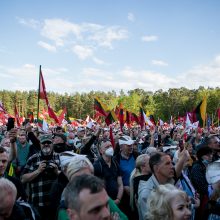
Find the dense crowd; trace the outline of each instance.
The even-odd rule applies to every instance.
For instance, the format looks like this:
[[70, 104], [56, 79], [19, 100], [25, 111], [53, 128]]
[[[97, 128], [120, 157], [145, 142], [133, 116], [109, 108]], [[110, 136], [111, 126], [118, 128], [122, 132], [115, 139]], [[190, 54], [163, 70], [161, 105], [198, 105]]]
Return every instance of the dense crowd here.
[[143, 131], [139, 126], [125, 126], [121, 128], [116, 122], [110, 126], [103, 126], [94, 122], [88, 122], [87, 124], [76, 126], [69, 124], [63, 126], [50, 126], [46, 133], [34, 124], [28, 123], [20, 127], [7, 130], [7, 126], [0, 126], [0, 219], [11, 219], [22, 220], [26, 219], [59, 220], [92, 220], [107, 219], [116, 220], [120, 219], [141, 220], [220, 220], [220, 131], [219, 127], [199, 128], [186, 128], [180, 123], [165, 127], [161, 126], [146, 127]]

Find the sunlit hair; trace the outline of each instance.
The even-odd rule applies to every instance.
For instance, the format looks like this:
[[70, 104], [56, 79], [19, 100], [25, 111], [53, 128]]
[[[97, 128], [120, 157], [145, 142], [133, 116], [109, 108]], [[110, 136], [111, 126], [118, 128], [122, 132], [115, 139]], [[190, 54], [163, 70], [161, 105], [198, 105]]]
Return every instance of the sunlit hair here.
[[134, 198], [134, 183], [133, 179], [138, 176], [142, 175], [141, 170], [141, 166], [143, 166], [146, 162], [146, 160], [150, 158], [148, 154], [142, 154], [140, 155], [136, 158], [135, 167], [133, 171], [131, 173], [130, 178], [129, 182], [130, 180], [130, 205], [133, 211], [134, 207], [134, 202], [133, 204]]
[[73, 160], [69, 163], [67, 168], [67, 172], [66, 174], [68, 179], [71, 180], [75, 174], [85, 168], [89, 168], [91, 171], [91, 173], [94, 173], [94, 168], [92, 164], [89, 159], [86, 156], [80, 155], [76, 156], [74, 156]]
[[17, 194], [17, 190], [15, 186], [12, 182], [5, 178], [0, 178], [0, 193], [1, 191], [0, 198], [2, 203], [3, 198], [4, 200], [7, 195], [12, 195], [12, 198], [14, 202], [15, 202]]
[[171, 200], [177, 196], [181, 196], [186, 202], [188, 201], [188, 197], [186, 193], [184, 191], [177, 189], [174, 185], [168, 184], [164, 184], [166, 185], [159, 185], [155, 190], [151, 191], [151, 193], [147, 201], [147, 208], [148, 212], [147, 215], [147, 219], [154, 220], [169, 220], [173, 219], [173, 212], [171, 206]]

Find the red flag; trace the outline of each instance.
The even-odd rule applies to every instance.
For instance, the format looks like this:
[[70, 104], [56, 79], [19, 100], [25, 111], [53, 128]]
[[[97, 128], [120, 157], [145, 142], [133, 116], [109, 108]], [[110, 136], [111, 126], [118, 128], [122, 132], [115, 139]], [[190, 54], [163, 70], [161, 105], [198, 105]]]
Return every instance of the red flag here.
[[14, 111], [15, 117], [17, 125], [18, 126], [20, 127], [21, 126], [20, 121], [19, 113], [18, 113], [16, 105], [15, 104]]
[[129, 128], [131, 124], [131, 113], [128, 111], [126, 111], [126, 122], [128, 126]]
[[139, 120], [138, 116], [134, 113], [132, 111], [131, 116], [131, 122], [137, 122], [135, 123], [139, 124]]
[[46, 89], [43, 76], [41, 69], [40, 70], [40, 78], [39, 83], [40, 81], [39, 90], [39, 99], [45, 99], [48, 109], [48, 111], [49, 117], [54, 119], [56, 123], [59, 123], [59, 121], [55, 113], [51, 107], [50, 106], [46, 91]]
[[115, 144], [113, 134], [113, 130], [111, 125], [110, 128], [110, 140], [112, 144], [113, 148], [115, 148]]
[[64, 120], [67, 113], [67, 110], [65, 106], [64, 108], [59, 117], [58, 116], [59, 124], [62, 124], [63, 119]]
[[142, 130], [145, 129], [145, 125], [144, 112], [142, 108], [140, 106], [140, 112], [139, 119], [140, 125]]

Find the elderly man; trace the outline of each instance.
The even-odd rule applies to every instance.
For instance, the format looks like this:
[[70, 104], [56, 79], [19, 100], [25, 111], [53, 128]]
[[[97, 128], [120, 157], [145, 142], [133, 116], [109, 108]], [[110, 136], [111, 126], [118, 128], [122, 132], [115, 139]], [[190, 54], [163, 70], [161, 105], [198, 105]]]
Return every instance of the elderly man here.
[[74, 178], [67, 186], [64, 191], [64, 197], [66, 206], [67, 205], [68, 209], [67, 209], [70, 220], [110, 220], [110, 212], [109, 208], [108, 203], [109, 198], [106, 191], [105, 192], [104, 183], [100, 179], [94, 176], [90, 175], [82, 175]]
[[49, 135], [42, 135], [40, 138], [41, 147], [41, 151], [35, 154], [29, 158], [25, 167], [21, 179], [23, 183], [29, 183], [30, 189], [29, 200], [33, 205], [39, 212], [42, 218], [49, 220], [51, 215], [50, 213], [55, 211], [50, 209], [50, 197], [49, 193], [52, 185], [55, 180], [56, 180], [59, 173], [60, 164], [59, 155], [53, 151], [52, 137]]

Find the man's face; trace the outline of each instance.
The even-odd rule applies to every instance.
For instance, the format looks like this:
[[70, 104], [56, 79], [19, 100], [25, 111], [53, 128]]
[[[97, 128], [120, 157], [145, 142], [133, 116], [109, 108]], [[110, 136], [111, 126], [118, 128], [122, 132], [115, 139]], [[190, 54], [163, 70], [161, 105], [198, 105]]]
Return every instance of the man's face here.
[[133, 152], [133, 144], [131, 145], [124, 144], [122, 147], [122, 152], [127, 155], [134, 153]]
[[216, 136], [214, 137], [213, 137], [210, 144], [209, 145], [210, 148], [214, 150], [218, 150], [219, 152], [220, 148], [220, 141], [218, 137]]
[[64, 143], [64, 140], [59, 136], [55, 136], [53, 140], [53, 144], [59, 144]]
[[21, 144], [25, 144], [27, 140], [26, 136], [22, 135], [23, 136], [19, 136], [19, 141]]
[[78, 138], [83, 138], [85, 135], [85, 130], [81, 130], [83, 131], [78, 131], [77, 134]]
[[91, 194], [89, 189], [83, 189], [79, 194], [79, 199], [80, 209], [77, 213], [77, 211], [68, 209], [69, 216], [71, 220], [110, 220], [110, 213], [108, 205], [108, 202], [109, 198], [104, 188], [101, 192]]
[[50, 141], [46, 141], [42, 143], [41, 144], [41, 149], [42, 153], [46, 156], [46, 155], [50, 155], [52, 153], [53, 147], [52, 142]]
[[156, 170], [155, 168], [156, 175], [157, 175], [163, 178], [163, 179], [167, 179], [167, 180], [171, 178], [173, 178], [174, 174], [173, 165], [171, 159], [169, 155], [165, 155], [161, 157], [161, 162], [157, 165], [156, 166]]
[[110, 141], [105, 141], [107, 142], [102, 143], [100, 149], [100, 153], [103, 154], [104, 154], [107, 149], [111, 147], [112, 147], [112, 145]]
[[0, 154], [0, 176], [4, 175], [4, 173], [7, 167], [9, 158], [8, 154], [5, 152], [1, 153]]

